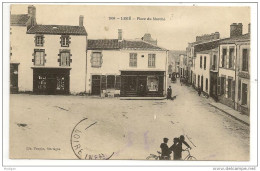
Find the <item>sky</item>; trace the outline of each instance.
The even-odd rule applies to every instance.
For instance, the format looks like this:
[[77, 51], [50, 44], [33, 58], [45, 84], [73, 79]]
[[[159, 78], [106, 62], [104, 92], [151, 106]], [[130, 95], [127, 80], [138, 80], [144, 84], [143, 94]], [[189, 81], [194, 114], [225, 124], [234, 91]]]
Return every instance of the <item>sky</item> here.
[[[230, 31], [230, 25], [233, 23], [243, 23], [243, 34], [248, 32], [248, 25], [250, 22], [250, 7], [221, 6], [217, 7], [197, 6], [131, 6], [120, 5], [120, 6], [101, 5], [103, 6], [91, 5], [43, 5], [35, 4], [36, 10], [36, 19], [38, 24], [73, 25], [79, 25], [79, 16], [84, 15], [84, 25], [88, 34], [88, 39], [118, 39], [118, 29], [123, 29], [123, 39], [132, 39], [141, 38], [146, 33], [150, 33], [153, 39], [157, 39], [158, 45], [169, 50], [185, 50], [189, 42], [194, 42], [196, 37], [205, 34], [210, 34], [215, 32], [219, 32], [221, 38], [229, 37]], [[11, 5], [11, 14], [27, 14], [27, 9], [28, 5], [19, 5]], [[131, 20], [121, 20], [121, 17], [131, 17]], [[153, 20], [153, 17], [162, 18], [165, 20]], [[109, 17], [115, 17], [115, 20], [110, 20]], [[138, 20], [138, 18], [146, 18], [146, 20]], [[147, 20], [148, 16], [152, 20]]]

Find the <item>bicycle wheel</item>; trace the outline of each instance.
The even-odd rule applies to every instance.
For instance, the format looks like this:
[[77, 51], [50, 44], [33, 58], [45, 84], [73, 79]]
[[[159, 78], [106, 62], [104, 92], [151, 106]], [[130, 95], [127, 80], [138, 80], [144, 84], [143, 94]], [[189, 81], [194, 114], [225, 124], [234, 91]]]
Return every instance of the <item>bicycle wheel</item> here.
[[151, 155], [147, 157], [146, 160], [158, 160], [158, 157], [154, 155]]
[[197, 160], [195, 157], [191, 156], [189, 156], [187, 160]]

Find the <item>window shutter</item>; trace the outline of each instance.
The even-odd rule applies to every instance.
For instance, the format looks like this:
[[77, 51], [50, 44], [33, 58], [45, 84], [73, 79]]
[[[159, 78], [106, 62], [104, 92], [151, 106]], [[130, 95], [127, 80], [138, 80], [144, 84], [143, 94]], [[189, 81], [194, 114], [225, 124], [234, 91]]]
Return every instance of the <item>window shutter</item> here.
[[220, 60], [219, 67], [223, 67], [222, 64], [222, 56], [220, 56]]
[[234, 102], [235, 98], [235, 80], [232, 80], [232, 99]]
[[218, 77], [217, 80], [217, 94], [220, 95], [221, 93], [221, 77]]

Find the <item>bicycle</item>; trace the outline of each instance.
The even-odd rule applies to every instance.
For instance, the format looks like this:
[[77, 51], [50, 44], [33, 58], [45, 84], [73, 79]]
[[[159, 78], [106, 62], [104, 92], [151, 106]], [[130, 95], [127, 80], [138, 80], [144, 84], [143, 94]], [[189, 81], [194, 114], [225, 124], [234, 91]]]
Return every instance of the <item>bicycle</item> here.
[[168, 156], [163, 156], [162, 158], [161, 153], [162, 152], [157, 151], [158, 155], [152, 154], [151, 154], [145, 159], [148, 160], [171, 160], [171, 158], [166, 157]]
[[182, 160], [197, 160], [195, 157], [190, 154], [190, 152], [189, 148], [187, 148], [184, 150], [182, 151], [187, 151], [188, 153], [188, 155]]

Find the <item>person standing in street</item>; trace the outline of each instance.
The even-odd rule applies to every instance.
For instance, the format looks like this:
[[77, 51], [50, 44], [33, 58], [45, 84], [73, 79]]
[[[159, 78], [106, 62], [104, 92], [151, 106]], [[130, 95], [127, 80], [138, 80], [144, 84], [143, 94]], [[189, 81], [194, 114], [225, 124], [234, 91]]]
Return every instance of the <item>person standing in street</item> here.
[[172, 90], [170, 85], [167, 90], [167, 100], [170, 99], [171, 99], [172, 95]]
[[170, 151], [173, 151], [173, 160], [181, 160], [182, 146], [181, 146], [179, 138], [174, 138], [173, 140], [174, 144], [170, 147]]
[[200, 97], [201, 93], [201, 89], [202, 88], [198, 87], [198, 94]]
[[168, 138], [163, 138], [163, 144], [162, 142], [160, 146], [161, 150], [161, 154], [162, 160], [169, 160], [170, 158], [170, 157], [171, 152], [167, 144], [168, 142]]

